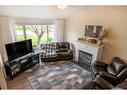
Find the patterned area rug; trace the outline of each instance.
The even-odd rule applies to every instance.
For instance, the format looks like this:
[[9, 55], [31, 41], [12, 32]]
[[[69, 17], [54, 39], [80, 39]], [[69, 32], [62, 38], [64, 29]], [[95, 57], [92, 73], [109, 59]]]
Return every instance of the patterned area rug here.
[[92, 80], [90, 72], [89, 72], [81, 67], [77, 65], [74, 63], [67, 61], [61, 61], [63, 62], [47, 63], [43, 63], [42, 65], [38, 66], [34, 66], [33, 68], [29, 69], [25, 72], [30, 83], [33, 89], [80, 89], [86, 84], [90, 81]]

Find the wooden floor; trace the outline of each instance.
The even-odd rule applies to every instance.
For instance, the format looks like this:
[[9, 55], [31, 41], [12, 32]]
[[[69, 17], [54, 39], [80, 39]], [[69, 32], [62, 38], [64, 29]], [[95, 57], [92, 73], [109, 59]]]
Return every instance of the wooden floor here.
[[15, 79], [11, 80], [7, 80], [7, 85], [8, 89], [19, 89], [17, 90], [24, 89], [32, 89], [32, 88], [27, 78], [25, 73], [24, 72], [19, 75], [13, 78]]

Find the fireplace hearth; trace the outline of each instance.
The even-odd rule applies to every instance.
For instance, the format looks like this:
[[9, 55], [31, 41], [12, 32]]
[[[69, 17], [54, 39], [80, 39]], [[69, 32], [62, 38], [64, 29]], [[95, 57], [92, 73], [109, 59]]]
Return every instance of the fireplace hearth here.
[[79, 65], [89, 71], [90, 71], [90, 67], [92, 60], [92, 54], [79, 50], [78, 63]]

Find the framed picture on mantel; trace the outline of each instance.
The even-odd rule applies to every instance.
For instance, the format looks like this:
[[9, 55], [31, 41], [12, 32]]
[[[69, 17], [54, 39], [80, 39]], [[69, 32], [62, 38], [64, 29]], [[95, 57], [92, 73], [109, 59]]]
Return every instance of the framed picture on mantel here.
[[94, 39], [95, 38], [96, 39], [100, 37], [100, 34], [103, 30], [103, 26], [99, 25], [86, 25], [85, 28], [85, 37], [89, 37]]

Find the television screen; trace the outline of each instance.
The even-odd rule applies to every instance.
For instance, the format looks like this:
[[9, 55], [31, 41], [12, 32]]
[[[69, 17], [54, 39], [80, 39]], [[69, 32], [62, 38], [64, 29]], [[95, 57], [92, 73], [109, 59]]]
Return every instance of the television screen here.
[[15, 59], [25, 55], [32, 52], [32, 43], [31, 39], [27, 40], [11, 43], [7, 44], [5, 44], [5, 46], [7, 52], [8, 60], [11, 61]]
[[96, 25], [98, 26], [92, 25], [86, 25], [85, 28], [85, 35], [86, 37], [97, 38], [99, 37], [101, 30], [102, 32], [103, 27], [103, 26]]

